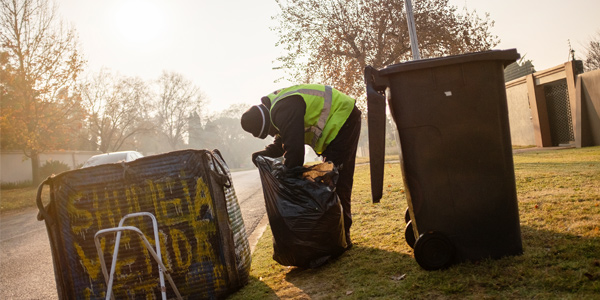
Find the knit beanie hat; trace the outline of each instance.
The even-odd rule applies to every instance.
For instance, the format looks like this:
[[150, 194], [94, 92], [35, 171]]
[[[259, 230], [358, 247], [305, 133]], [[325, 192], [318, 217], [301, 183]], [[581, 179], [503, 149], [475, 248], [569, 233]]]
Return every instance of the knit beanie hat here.
[[266, 106], [262, 105], [255, 105], [251, 107], [242, 115], [241, 120], [241, 125], [244, 130], [252, 134], [256, 137], [262, 139], [266, 138], [268, 134], [270, 126], [270, 116], [269, 111]]

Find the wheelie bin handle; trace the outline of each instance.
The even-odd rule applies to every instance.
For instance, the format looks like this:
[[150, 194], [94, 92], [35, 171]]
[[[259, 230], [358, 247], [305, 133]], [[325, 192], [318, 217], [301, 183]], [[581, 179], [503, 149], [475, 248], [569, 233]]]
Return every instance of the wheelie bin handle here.
[[368, 116], [368, 127], [369, 153], [370, 161], [371, 183], [372, 199], [373, 203], [379, 203], [382, 197], [385, 153], [385, 125], [386, 120], [385, 109], [386, 102], [385, 93], [386, 86], [377, 84], [380, 79], [376, 69], [370, 66], [366, 66], [364, 72], [365, 82], [366, 84]]

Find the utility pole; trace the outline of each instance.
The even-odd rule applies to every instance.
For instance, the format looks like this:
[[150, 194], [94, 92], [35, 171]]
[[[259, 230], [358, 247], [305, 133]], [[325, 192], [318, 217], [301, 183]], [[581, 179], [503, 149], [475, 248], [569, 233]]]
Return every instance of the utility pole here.
[[411, 0], [405, 0], [405, 7], [409, 32], [410, 39], [412, 52], [413, 56], [413, 60], [418, 60], [420, 59], [420, 55], [418, 46], [418, 42], [416, 32], [412, 7], [412, 3]]

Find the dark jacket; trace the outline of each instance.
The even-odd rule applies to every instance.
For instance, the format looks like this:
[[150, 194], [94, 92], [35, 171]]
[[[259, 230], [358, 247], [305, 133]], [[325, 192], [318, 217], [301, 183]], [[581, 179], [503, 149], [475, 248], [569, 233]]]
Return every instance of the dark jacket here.
[[[273, 144], [267, 146], [263, 151], [257, 152], [258, 155], [262, 155], [270, 157], [279, 157], [283, 156], [285, 165], [290, 168], [303, 165], [305, 153], [304, 136], [304, 116], [306, 109], [306, 104], [302, 97], [298, 95], [293, 95], [278, 103], [271, 112], [271, 121], [280, 131], [275, 136]], [[340, 130], [334, 140], [343, 141], [351, 141], [352, 132], [348, 132], [344, 130]]]
[[280, 131], [275, 137], [273, 144], [267, 146], [264, 151], [260, 151], [261, 155], [272, 157], [284, 157], [284, 164], [288, 167], [302, 166], [304, 159], [305, 151], [304, 144], [304, 116], [306, 108], [306, 104], [302, 97], [298, 95], [294, 95], [289, 97], [275, 106], [271, 113], [271, 121]]

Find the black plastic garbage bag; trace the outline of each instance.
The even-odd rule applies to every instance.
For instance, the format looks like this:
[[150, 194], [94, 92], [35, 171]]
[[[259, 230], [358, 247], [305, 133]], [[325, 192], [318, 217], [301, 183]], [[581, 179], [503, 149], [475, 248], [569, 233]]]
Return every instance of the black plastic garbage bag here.
[[338, 172], [335, 168], [325, 176], [314, 178], [305, 178], [301, 176], [313, 168], [300, 167], [289, 169], [279, 161], [268, 157], [260, 156], [255, 160], [260, 173], [268, 217], [273, 236], [274, 260], [285, 266], [295, 266], [307, 268], [316, 268], [344, 252], [346, 245], [342, 207], [339, 199], [334, 188], [338, 178]]

